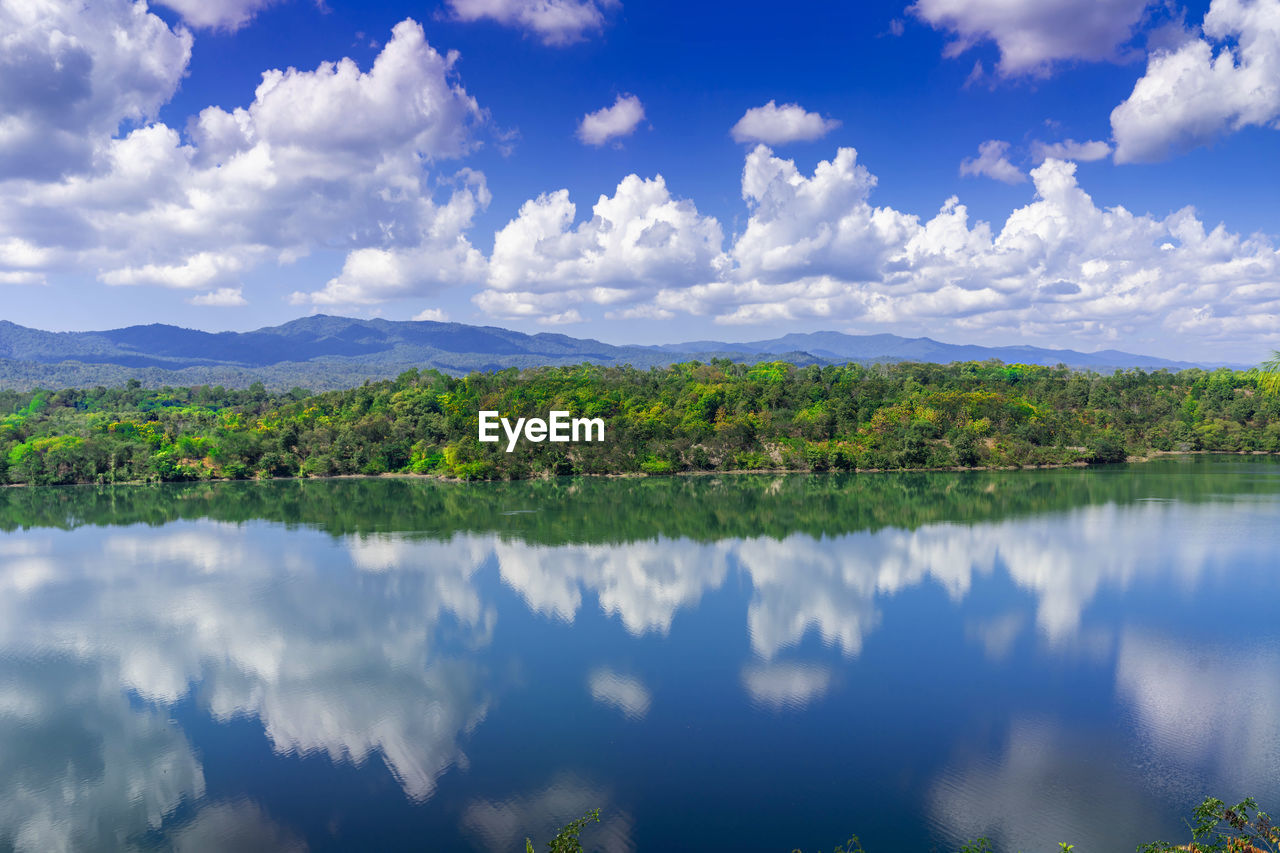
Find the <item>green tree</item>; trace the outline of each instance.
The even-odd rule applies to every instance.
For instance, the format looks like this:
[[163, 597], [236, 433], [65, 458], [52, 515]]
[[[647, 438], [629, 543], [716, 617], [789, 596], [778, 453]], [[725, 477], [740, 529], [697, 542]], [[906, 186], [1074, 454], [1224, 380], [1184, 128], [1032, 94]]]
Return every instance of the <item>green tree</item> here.
[[1280, 393], [1280, 351], [1273, 351], [1272, 358], [1260, 365], [1259, 385], [1267, 394], [1275, 394]]

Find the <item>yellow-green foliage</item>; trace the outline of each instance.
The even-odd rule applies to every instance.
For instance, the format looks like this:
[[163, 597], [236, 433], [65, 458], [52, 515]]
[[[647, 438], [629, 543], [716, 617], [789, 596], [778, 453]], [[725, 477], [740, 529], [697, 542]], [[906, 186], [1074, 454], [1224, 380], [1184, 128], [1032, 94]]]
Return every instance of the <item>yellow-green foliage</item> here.
[[[1280, 394], [1267, 393], [1267, 376], [1257, 371], [1118, 372], [1107, 377], [1055, 368], [988, 363], [804, 367], [774, 361], [752, 365], [717, 360], [646, 370], [588, 365], [479, 373], [460, 378], [419, 370], [345, 391], [270, 395], [259, 386], [241, 391], [217, 388], [109, 389], [0, 393], [0, 481], [50, 483], [412, 473], [471, 479], [513, 478], [574, 473], [649, 473], [742, 469], [833, 470], [1018, 466], [1116, 460], [1154, 450], [1280, 451]], [[477, 441], [478, 411], [495, 410], [503, 417], [545, 417], [553, 408], [606, 421], [605, 442], [571, 444], [521, 442], [508, 454], [506, 444]]]

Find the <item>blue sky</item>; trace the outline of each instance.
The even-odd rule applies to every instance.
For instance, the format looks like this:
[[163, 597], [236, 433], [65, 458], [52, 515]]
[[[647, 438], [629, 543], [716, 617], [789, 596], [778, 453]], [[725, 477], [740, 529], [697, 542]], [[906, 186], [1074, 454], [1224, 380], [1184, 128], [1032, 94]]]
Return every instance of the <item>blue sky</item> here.
[[926, 335], [949, 341], [1125, 349], [1178, 357], [1255, 361], [1280, 344], [1280, 156], [1280, 0], [1216, 0], [1186, 5], [1135, 0], [920, 0], [914, 3], [683, 3], [606, 0], [443, 0], [427, 3], [314, 3], [309, 0], [170, 0], [160, 3], [0, 0], [0, 166], [0, 287], [6, 320], [56, 330], [164, 322], [212, 330], [258, 328], [308, 313], [442, 319], [643, 343], [699, 338], [746, 340], [817, 329]]

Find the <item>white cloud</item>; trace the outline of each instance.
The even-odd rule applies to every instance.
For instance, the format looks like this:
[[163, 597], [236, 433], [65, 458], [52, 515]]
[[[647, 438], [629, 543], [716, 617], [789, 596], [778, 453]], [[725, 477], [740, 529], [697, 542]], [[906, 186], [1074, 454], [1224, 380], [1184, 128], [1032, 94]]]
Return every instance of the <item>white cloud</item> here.
[[[483, 175], [465, 168], [452, 177], [433, 174], [430, 167], [473, 150], [475, 129], [486, 115], [453, 77], [456, 54], [443, 55], [427, 44], [421, 26], [410, 20], [399, 23], [368, 72], [348, 58], [305, 71], [292, 68], [265, 72], [249, 106], [231, 109], [207, 107], [188, 125], [188, 142], [164, 123], [150, 123], [116, 136], [119, 121], [147, 118], [173, 91], [190, 49], [190, 34], [169, 32], [155, 15], [140, 16], [140, 6], [94, 5], [101, 22], [89, 16], [88, 24], [108, 33], [130, 24], [147, 36], [111, 40], [109, 49], [86, 37], [87, 63], [121, 88], [75, 127], [93, 156], [58, 180], [0, 182], [0, 274], [17, 255], [40, 256], [37, 269], [92, 269], [107, 284], [139, 284], [201, 290], [234, 287], [239, 276], [265, 262], [290, 263], [321, 247], [349, 252], [342, 271], [318, 292], [300, 297], [316, 304], [364, 304], [481, 279], [485, 260], [464, 237], [476, 212], [490, 201]], [[0, 81], [0, 101], [8, 107], [0, 128], [44, 126], [20, 107]], [[135, 69], [127, 80], [109, 75], [113, 65], [159, 69], [148, 76]], [[65, 20], [86, 27], [83, 18], [66, 10]], [[0, 148], [13, 136], [0, 129]]]
[[0, 179], [47, 179], [88, 169], [100, 142], [114, 134], [121, 123], [152, 120], [161, 106], [171, 98], [185, 72], [191, 55], [192, 37], [185, 29], [171, 30], [159, 17], [147, 11], [145, 3], [111, 0], [91, 3], [57, 2], [26, 3], [6, 0], [0, 6], [0, 116]]
[[244, 266], [239, 258], [211, 252], [201, 252], [178, 264], [164, 265], [150, 264], [139, 267], [127, 267], [109, 271], [99, 276], [103, 282], [110, 285], [128, 285], [149, 284], [182, 289], [201, 288], [239, 272]]
[[1007, 156], [1010, 145], [1007, 141], [989, 140], [980, 144], [978, 157], [968, 158], [961, 162], [960, 171], [961, 176], [985, 176], [1004, 183], [1013, 184], [1027, 181], [1026, 175], [1008, 160]]
[[52, 257], [52, 253], [28, 241], [16, 238], [10, 238], [6, 240], [0, 240], [0, 268], [29, 268], [38, 267], [46, 263]]
[[194, 27], [227, 30], [235, 30], [247, 23], [262, 9], [279, 0], [157, 0], [160, 4], [172, 9], [180, 14], [186, 23]]
[[0, 270], [0, 285], [36, 285], [45, 284], [47, 280], [44, 275], [38, 273], [26, 271], [8, 271]]
[[825, 119], [817, 113], [808, 112], [796, 103], [783, 104], [780, 108], [773, 99], [763, 106], [748, 109], [731, 130], [732, 138], [738, 142], [760, 142], [772, 145], [779, 145], [797, 141], [812, 141], [820, 138], [841, 125], [838, 120]]
[[1112, 148], [1107, 142], [1094, 140], [1078, 142], [1073, 139], [1067, 139], [1059, 142], [1049, 143], [1038, 141], [1033, 142], [1031, 148], [1032, 157], [1038, 164], [1049, 158], [1082, 162], [1091, 162], [1104, 159], [1111, 154]]
[[1153, 53], [1144, 76], [1138, 80], [1130, 96], [1111, 113], [1111, 125], [1116, 144], [1115, 159], [1119, 163], [1156, 161], [1201, 145], [1248, 126], [1276, 126], [1280, 113], [1280, 0], [1213, 0], [1203, 22], [1204, 38], [1191, 39], [1174, 48]]
[[443, 309], [437, 308], [429, 308], [421, 311], [411, 318], [416, 321], [448, 322], [448, 314]]
[[518, 216], [497, 232], [489, 268], [489, 289], [477, 296], [475, 302], [489, 313], [501, 316], [559, 315], [578, 304], [612, 305], [653, 295], [661, 287], [704, 280], [721, 248], [722, 232], [715, 218], [701, 216], [691, 202], [673, 198], [661, 176], [647, 180], [631, 175], [621, 180], [613, 196], [599, 196], [590, 220], [574, 225], [576, 209], [565, 189], [543, 195], [522, 205]]
[[242, 288], [234, 288], [226, 287], [192, 297], [189, 302], [194, 305], [217, 307], [236, 307], [249, 304], [242, 295]]
[[[406, 147], [430, 160], [460, 155], [469, 149], [469, 124], [480, 112], [475, 100], [449, 79], [457, 54], [441, 55], [427, 43], [421, 26], [410, 19], [395, 25], [391, 38], [368, 72], [362, 72], [352, 59], [322, 63], [315, 71], [275, 70], [265, 72], [249, 109], [250, 135], [300, 157], [289, 165], [309, 167], [311, 158], [321, 157], [327, 166], [340, 167], [344, 158], [360, 158], [341, 171], [364, 167], [367, 161]], [[223, 142], [222, 127], [211, 120], [226, 122], [227, 114], [211, 107], [200, 115], [200, 137], [210, 142]], [[232, 130], [229, 141], [239, 150], [247, 140]], [[231, 115], [238, 127], [243, 127], [242, 115]]]
[[1048, 73], [1054, 63], [1068, 60], [1113, 61], [1122, 58], [1122, 46], [1131, 39], [1149, 0], [1099, 0], [1086, 4], [1073, 0], [917, 0], [908, 10], [937, 29], [949, 31], [955, 38], [945, 48], [945, 56], [955, 57], [984, 41], [994, 41], [1001, 53], [997, 71], [1004, 76]]
[[644, 109], [639, 99], [634, 95], [623, 95], [619, 94], [613, 105], [585, 115], [578, 126], [577, 137], [585, 144], [600, 146], [611, 140], [630, 135], [644, 118]]
[[568, 309], [570, 310], [548, 315], [538, 318], [538, 322], [547, 325], [564, 325], [583, 322], [585, 318], [575, 309]]
[[873, 208], [867, 201], [878, 180], [858, 162], [855, 149], [841, 148], [834, 159], [818, 163], [811, 178], [800, 174], [793, 161], [776, 157], [762, 144], [747, 155], [742, 178], [742, 194], [752, 212], [745, 229], [737, 238], [731, 251], [737, 278], [777, 285], [805, 277], [835, 273], [852, 280], [876, 277], [890, 250], [907, 238], [912, 220], [888, 208]]
[[644, 304], [620, 310], [604, 312], [606, 319], [618, 319], [622, 320], [637, 319], [655, 319], [662, 320], [669, 319], [675, 316], [673, 312], [663, 309], [651, 304]]
[[[885, 329], [915, 330], [924, 322], [939, 332], [1001, 334], [1074, 346], [1114, 346], [1117, 335], [1155, 342], [1173, 333], [1240, 347], [1243, 334], [1268, 335], [1280, 326], [1280, 254], [1265, 237], [1246, 237], [1203, 223], [1189, 207], [1161, 219], [1116, 207], [1102, 210], [1078, 184], [1074, 164], [1049, 158], [1031, 172], [1036, 199], [1011, 213], [1001, 227], [971, 221], [966, 207], [953, 197], [929, 220], [869, 202], [876, 180], [846, 147], [807, 176], [762, 145], [747, 155], [742, 190], [751, 213], [741, 233], [725, 248], [714, 220], [699, 216], [689, 202], [682, 215], [655, 215], [673, 208], [661, 179], [626, 178], [614, 198], [602, 198], [590, 220], [574, 225], [575, 209], [564, 190], [532, 201], [497, 235], [488, 288], [475, 302], [493, 315], [534, 318], [592, 305], [604, 306], [614, 318], [689, 314], [713, 317], [717, 322], [754, 324], [812, 319], [834, 324], [863, 323]], [[655, 233], [660, 228], [664, 251], [646, 250], [638, 235]]]
[[446, 0], [456, 20], [469, 22], [487, 18], [506, 26], [520, 29], [537, 36], [547, 45], [562, 46], [583, 40], [588, 34], [600, 31], [605, 23], [604, 11], [620, 4], [616, 0]]
[[431, 292], [456, 284], [476, 283], [484, 279], [485, 260], [482, 254], [470, 244], [465, 235], [477, 211], [487, 206], [491, 198], [482, 174], [466, 169], [459, 176], [463, 181], [463, 186], [455, 190], [447, 204], [438, 207], [426, 200], [419, 202], [425, 209], [424, 220], [430, 223], [431, 230], [423, 236], [419, 245], [402, 248], [361, 248], [349, 253], [339, 274], [328, 282], [322, 290], [310, 295], [312, 303], [330, 305], [375, 304], [388, 299]]

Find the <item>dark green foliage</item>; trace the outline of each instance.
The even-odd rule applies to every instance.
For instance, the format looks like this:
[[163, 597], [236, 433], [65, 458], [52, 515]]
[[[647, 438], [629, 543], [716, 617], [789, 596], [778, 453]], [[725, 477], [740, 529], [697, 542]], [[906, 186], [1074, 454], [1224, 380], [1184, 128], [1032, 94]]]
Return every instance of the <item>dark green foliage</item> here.
[[[1114, 462], [1156, 451], [1280, 452], [1280, 398], [1261, 390], [1257, 372], [1187, 370], [1179, 373], [1131, 370], [1103, 376], [1055, 368], [998, 363], [797, 366], [782, 361], [747, 364], [718, 359], [644, 370], [586, 365], [475, 373], [460, 378], [411, 368], [392, 379], [314, 395], [298, 388], [279, 394], [257, 382], [242, 390], [206, 386], [148, 389], [139, 382], [108, 388], [0, 392], [0, 481], [33, 485], [415, 473], [469, 480], [496, 480], [576, 474], [661, 474], [739, 470], [826, 471], [1016, 467]], [[521, 442], [508, 454], [505, 441], [481, 444], [476, 437], [479, 410], [496, 410], [504, 417], [546, 417], [551, 409], [605, 421], [605, 442], [562, 444]]]
[[1096, 463], [1113, 463], [1124, 462], [1128, 455], [1125, 446], [1112, 431], [1108, 430], [1098, 433], [1089, 443], [1089, 461]]
[[1265, 812], [1260, 812], [1253, 798], [1247, 798], [1233, 807], [1218, 799], [1209, 797], [1193, 810], [1192, 843], [1184, 845], [1177, 845], [1162, 841], [1139, 846], [1138, 853], [1168, 853], [1179, 850], [1188, 850], [1194, 853], [1251, 853], [1255, 851], [1280, 852], [1280, 829]]
[[[582, 853], [583, 848], [579, 840], [579, 836], [585, 827], [592, 822], [600, 823], [600, 812], [598, 808], [587, 812], [584, 816], [573, 821], [561, 829], [557, 834], [547, 845], [548, 853]], [[534, 845], [530, 839], [526, 839], [526, 853], [535, 853]]]
[[994, 850], [989, 839], [983, 837], [961, 846], [959, 853], [993, 853]]

